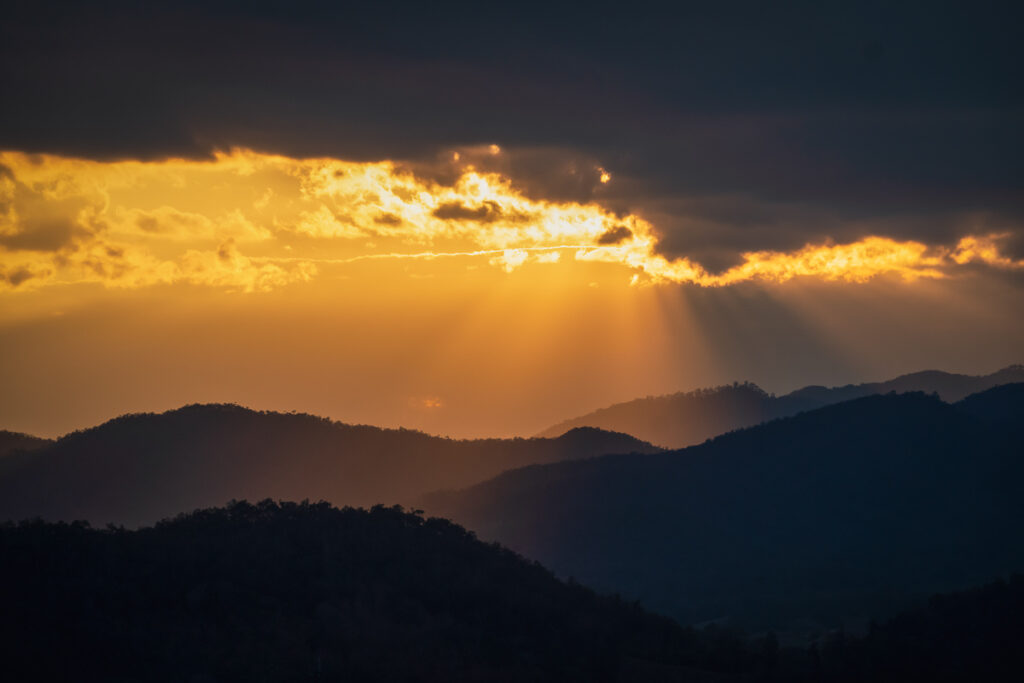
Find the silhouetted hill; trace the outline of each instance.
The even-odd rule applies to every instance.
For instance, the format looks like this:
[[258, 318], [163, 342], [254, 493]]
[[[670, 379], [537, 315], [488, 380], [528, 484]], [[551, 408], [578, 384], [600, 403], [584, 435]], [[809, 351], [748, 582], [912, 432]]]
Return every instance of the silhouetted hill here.
[[325, 504], [263, 502], [199, 511], [135, 531], [38, 522], [0, 524], [0, 605], [0, 650], [4, 679], [21, 683], [115, 681], [453, 681], [751, 681], [799, 683], [1016, 682], [1024, 660], [1024, 576], [961, 593], [934, 596], [924, 604], [875, 626], [863, 637], [837, 631], [820, 634], [810, 648], [780, 648], [774, 635], [746, 640], [715, 625], [692, 630], [613, 597], [603, 597], [575, 583], [562, 583], [544, 568], [498, 546], [483, 544], [462, 528], [444, 520], [405, 513], [399, 508], [337, 509]]
[[652, 443], [673, 448], [689, 446], [729, 431], [868, 395], [919, 391], [938, 394], [944, 401], [955, 402], [971, 394], [1004, 384], [1024, 382], [1024, 365], [1013, 365], [986, 376], [972, 376], [935, 371], [926, 371], [904, 375], [888, 381], [839, 387], [809, 386], [779, 397], [767, 394], [754, 384], [748, 383], [640, 399], [614, 405], [561, 423], [541, 432], [540, 436], [556, 436], [573, 427], [589, 426], [631, 434]]
[[231, 405], [194, 405], [161, 414], [130, 414], [85, 431], [73, 433], [40, 450], [8, 456], [0, 469], [0, 519], [18, 519], [35, 516], [56, 520], [88, 519], [96, 525], [111, 522], [134, 525], [233, 499], [322, 499], [336, 504], [367, 506], [379, 503], [407, 503], [428, 490], [468, 486], [513, 467], [619, 452], [656, 452], [655, 448], [629, 436], [592, 429], [574, 430], [556, 439], [497, 439], [460, 441], [430, 436], [419, 432], [347, 425], [308, 415], [258, 412]]
[[643, 398], [614, 405], [574, 419], [563, 422], [542, 432], [541, 436], [551, 437], [573, 428], [588, 426], [608, 429], [607, 425], [619, 425], [618, 431], [635, 435], [644, 434], [657, 438], [657, 443], [674, 447], [689, 445], [737, 428], [756, 424], [768, 418], [768, 408], [773, 399], [756, 385], [745, 383], [665, 396]]
[[959, 402], [958, 407], [962, 410], [981, 418], [992, 421], [1005, 423], [1009, 426], [1024, 430], [1024, 382], [999, 386], [970, 396]]
[[1024, 568], [1024, 544], [1019, 531], [1024, 520], [1024, 434], [1019, 423], [990, 417], [1020, 414], [1023, 391], [1018, 386], [992, 390], [952, 406], [922, 393], [865, 397], [724, 435], [699, 446], [656, 455], [615, 456], [518, 469], [461, 492], [429, 495], [422, 505], [432, 514], [442, 515], [600, 590], [615, 590], [688, 622], [729, 617], [749, 624], [796, 628], [799, 620], [823, 624], [889, 613], [910, 596], [972, 585]]
[[840, 631], [826, 636], [811, 652], [810, 670], [803, 676], [794, 675], [799, 669], [786, 671], [785, 661], [775, 674], [777, 680], [860, 681], [875, 683], [963, 682], [1009, 683], [1019, 681], [1024, 667], [1024, 649], [1019, 644], [1024, 641], [1024, 576], [1017, 575], [968, 591], [932, 596], [925, 605], [907, 611], [881, 624], [873, 625], [865, 637], [852, 637]]
[[54, 442], [51, 440], [42, 438], [22, 433], [0, 430], [0, 458], [18, 451], [29, 451], [39, 449]]
[[264, 503], [199, 511], [135, 531], [38, 522], [0, 525], [0, 596], [5, 616], [0, 622], [0, 656], [6, 681], [594, 681], [643, 680], [630, 672], [656, 671], [675, 680], [737, 680], [732, 676], [701, 674], [701, 669], [756, 672], [763, 667], [763, 657], [747, 653], [738, 639], [719, 632], [698, 633], [615, 598], [602, 597], [577, 584], [559, 582], [549, 571], [498, 546], [484, 544], [448, 520], [422, 518], [397, 508], [337, 509], [324, 504]]

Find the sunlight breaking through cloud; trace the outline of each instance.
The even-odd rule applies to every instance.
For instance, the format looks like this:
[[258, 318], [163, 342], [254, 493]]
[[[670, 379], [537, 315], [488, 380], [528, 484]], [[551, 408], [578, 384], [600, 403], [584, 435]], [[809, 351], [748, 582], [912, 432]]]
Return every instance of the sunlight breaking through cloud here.
[[[659, 252], [655, 226], [635, 215], [618, 215], [597, 203], [559, 202], [527, 197], [506, 177], [459, 164], [458, 152], [450, 157], [454, 181], [448, 184], [418, 176], [394, 162], [355, 163], [332, 159], [295, 159], [237, 149], [208, 161], [106, 162], [0, 152], [0, 288], [30, 288], [59, 283], [96, 282], [113, 288], [186, 283], [249, 291], [264, 291], [317, 277], [320, 267], [372, 260], [479, 259], [510, 274], [528, 264], [607, 263], [626, 268], [624, 283], [685, 283], [714, 288], [752, 280], [784, 282], [800, 276], [859, 283], [884, 274], [909, 279], [946, 277], [958, 267], [974, 264], [1006, 269], [1024, 268], [1024, 262], [1007, 257], [999, 247], [1004, 235], [968, 235], [951, 247], [872, 236], [847, 244], [809, 244], [793, 252], [755, 251], [743, 253], [739, 264], [715, 274], [689, 258], [668, 259]], [[599, 183], [608, 183], [612, 176], [602, 168]]]

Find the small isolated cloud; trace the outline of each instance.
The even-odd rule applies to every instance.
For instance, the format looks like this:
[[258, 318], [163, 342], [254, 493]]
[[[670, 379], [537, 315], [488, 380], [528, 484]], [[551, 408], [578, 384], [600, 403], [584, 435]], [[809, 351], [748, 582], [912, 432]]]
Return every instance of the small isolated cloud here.
[[445, 403], [443, 399], [436, 395], [428, 395], [424, 396], [412, 396], [407, 399], [407, 404], [410, 409], [418, 412], [422, 411], [427, 412], [432, 412], [437, 411], [445, 407]]

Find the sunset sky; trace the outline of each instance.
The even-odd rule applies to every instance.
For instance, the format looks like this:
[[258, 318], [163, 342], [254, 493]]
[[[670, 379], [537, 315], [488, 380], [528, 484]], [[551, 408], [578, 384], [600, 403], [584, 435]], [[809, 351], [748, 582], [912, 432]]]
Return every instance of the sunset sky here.
[[592, 3], [584, 13], [547, 4], [480, 5], [216, 2], [160, 4], [24, 2], [0, 20], [0, 428], [53, 436], [126, 413], [217, 400], [456, 436], [530, 435], [562, 419], [627, 399], [747, 379], [778, 393], [807, 384], [863, 383], [926, 368], [981, 374], [1024, 360], [1024, 55], [1014, 3], [712, 3], [662, 11], [632, 3]]

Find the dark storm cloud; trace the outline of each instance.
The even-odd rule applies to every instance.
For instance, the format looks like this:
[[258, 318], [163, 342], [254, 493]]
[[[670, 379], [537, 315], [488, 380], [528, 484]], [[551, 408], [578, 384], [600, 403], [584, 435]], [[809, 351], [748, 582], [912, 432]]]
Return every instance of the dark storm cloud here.
[[[656, 219], [666, 252], [700, 252], [725, 264], [743, 249], [787, 248], [824, 237], [842, 239], [884, 224], [898, 236], [935, 242], [953, 240], [979, 214], [1017, 234], [1024, 211], [1024, 50], [1018, 36], [1021, 12], [1014, 2], [958, 2], [767, 3], [749, 1], [679, 5], [670, 11], [633, 4], [530, 5], [336, 3], [328, 7], [260, 2], [177, 3], [169, 5], [19, 3], [0, 24], [0, 147], [107, 158], [199, 157], [235, 145], [298, 156], [402, 160], [412, 168], [432, 166], [442, 152], [459, 149], [480, 168], [505, 171], [531, 195], [600, 201], [618, 211], [636, 211]], [[598, 184], [599, 165], [613, 172], [609, 187]], [[487, 156], [490, 143], [502, 145], [501, 154]]]

